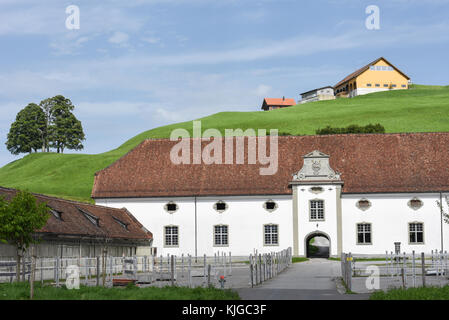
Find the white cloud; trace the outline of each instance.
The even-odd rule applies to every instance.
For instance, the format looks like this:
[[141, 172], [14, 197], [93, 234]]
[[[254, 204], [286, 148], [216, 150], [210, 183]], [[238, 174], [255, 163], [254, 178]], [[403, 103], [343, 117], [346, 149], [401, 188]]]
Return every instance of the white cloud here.
[[129, 39], [129, 35], [123, 32], [117, 31], [108, 39], [109, 42], [115, 44], [122, 46], [128, 45], [127, 44]]

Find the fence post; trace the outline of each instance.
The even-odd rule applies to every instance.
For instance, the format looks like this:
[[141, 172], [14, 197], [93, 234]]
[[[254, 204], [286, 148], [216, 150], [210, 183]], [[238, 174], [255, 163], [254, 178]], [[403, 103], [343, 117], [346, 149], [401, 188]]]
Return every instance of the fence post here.
[[412, 270], [413, 280], [413, 287], [416, 287], [416, 272], [415, 267], [416, 269], [415, 258], [415, 252], [413, 249], [412, 254], [412, 266], [413, 272]]
[[41, 280], [41, 284], [42, 286], [44, 281], [43, 276], [43, 258], [40, 258], [40, 270], [41, 268], [40, 273]]
[[[254, 287], [253, 274], [253, 266], [252, 261], [250, 261], [250, 275], [251, 285], [252, 289]], [[251, 258], [249, 259], [251, 260]]]
[[212, 265], [208, 264], [207, 273], [207, 287], [210, 287], [211, 285], [211, 280], [210, 282], [211, 276], [211, 266]]
[[421, 254], [422, 273], [422, 286], [424, 287], [426, 286], [425, 281], [425, 255], [423, 251]]
[[232, 276], [232, 263], [231, 250], [229, 253], [229, 276]]
[[55, 264], [56, 262], [56, 286], [59, 287], [59, 273], [60, 259], [58, 255], [56, 258]]
[[205, 284], [207, 283], [206, 274], [207, 270], [205, 269], [207, 269], [207, 265], [206, 262], [207, 264], [206, 258], [207, 260], [206, 254], [204, 254], [204, 260], [203, 265], [204, 263], [203, 272], [203, 280]]
[[98, 255], [96, 258], [96, 286], [99, 286], [100, 284], [100, 258]]
[[174, 286], [174, 257], [175, 256], [171, 255], [171, 264], [170, 262], [171, 270], [171, 286]]
[[191, 270], [191, 258], [192, 258], [190, 254], [189, 253], [188, 260], [188, 272], [189, 284], [189, 288], [193, 287], [192, 286]]

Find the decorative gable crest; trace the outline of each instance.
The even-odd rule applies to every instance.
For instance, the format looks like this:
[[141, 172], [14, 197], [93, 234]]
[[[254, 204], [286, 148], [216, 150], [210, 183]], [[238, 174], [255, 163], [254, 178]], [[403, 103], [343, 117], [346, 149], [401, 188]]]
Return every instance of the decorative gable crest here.
[[330, 156], [317, 150], [303, 156], [304, 162], [302, 169], [300, 171], [293, 175], [293, 181], [303, 182], [324, 181], [337, 182], [341, 181], [340, 173], [336, 172], [330, 167], [329, 160]]

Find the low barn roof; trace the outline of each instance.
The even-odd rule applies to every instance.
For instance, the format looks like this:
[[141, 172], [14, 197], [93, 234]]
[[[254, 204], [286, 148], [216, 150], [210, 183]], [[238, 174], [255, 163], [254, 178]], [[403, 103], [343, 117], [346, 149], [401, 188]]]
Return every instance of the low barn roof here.
[[291, 98], [265, 98], [264, 100], [265, 104], [271, 106], [271, 105], [276, 106], [290, 106], [295, 105], [297, 104], [295, 100]]
[[[152, 239], [152, 234], [141, 225], [132, 214], [125, 209], [117, 209], [73, 201], [37, 194], [33, 194], [39, 202], [46, 202], [49, 207], [60, 214], [61, 219], [58, 219], [55, 215], [51, 214], [46, 224], [38, 233], [49, 235], [59, 235], [83, 237], [94, 238], [105, 238], [117, 240], [146, 241]], [[0, 187], [0, 197], [4, 197], [9, 201], [17, 192], [17, 190]], [[91, 216], [94, 220], [98, 219], [98, 227], [86, 217], [86, 214]]]
[[[277, 172], [273, 175], [259, 175], [260, 164], [248, 164], [246, 151], [244, 164], [223, 164], [173, 164], [170, 160], [170, 150], [178, 142], [165, 139], [146, 140], [120, 159], [107, 168], [96, 173], [92, 194], [92, 198], [159, 197], [225, 195], [264, 195], [289, 194], [293, 191], [289, 186], [293, 174], [299, 171], [303, 164], [303, 156], [315, 150], [330, 155], [330, 166], [341, 174], [344, 193], [432, 192], [449, 191], [449, 133], [406, 133], [402, 134], [359, 134], [311, 136], [280, 136], [278, 144], [279, 156]], [[210, 142], [202, 140], [203, 147]]]

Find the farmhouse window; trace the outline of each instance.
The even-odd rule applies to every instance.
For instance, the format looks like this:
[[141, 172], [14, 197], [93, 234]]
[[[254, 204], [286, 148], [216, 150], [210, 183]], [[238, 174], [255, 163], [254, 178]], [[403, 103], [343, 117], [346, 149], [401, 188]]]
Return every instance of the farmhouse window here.
[[367, 86], [370, 87], [372, 86], [371, 83], [368, 83]]
[[311, 200], [310, 203], [310, 220], [324, 220], [324, 201], [322, 200]]
[[165, 229], [165, 246], [177, 246], [179, 245], [178, 226], [166, 226]]
[[357, 224], [357, 243], [360, 244], [371, 244], [371, 224], [365, 223], [359, 223], [361, 224]]
[[217, 225], [215, 226], [214, 227], [214, 245], [217, 246], [228, 246], [228, 226], [224, 225]]
[[424, 236], [423, 227], [423, 223], [410, 223], [409, 226], [409, 242], [412, 244], [417, 244], [424, 243]]
[[264, 225], [264, 245], [278, 245], [279, 236], [278, 235], [278, 225], [271, 224], [269, 225]]

